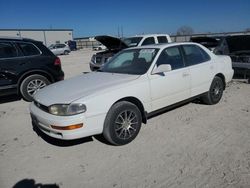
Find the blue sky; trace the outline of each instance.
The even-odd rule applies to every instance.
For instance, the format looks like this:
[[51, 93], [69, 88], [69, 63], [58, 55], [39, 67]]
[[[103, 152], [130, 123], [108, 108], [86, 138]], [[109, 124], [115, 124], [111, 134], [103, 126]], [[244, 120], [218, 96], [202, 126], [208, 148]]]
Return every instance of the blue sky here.
[[87, 0], [83, 1], [77, 0], [35, 0], [25, 0], [21, 1], [7, 0], [0, 0], [0, 29], [20, 28], [23, 29], [50, 29], [48, 28], [58, 29], [69, 28], [74, 30], [74, 37], [80, 37], [100, 35], [105, 34], [114, 35], [118, 35], [118, 27], [123, 28], [123, 32], [124, 36], [146, 33], [164, 33], [175, 34], [178, 28], [185, 25], [192, 27], [195, 33], [212, 32], [217, 32], [240, 31], [250, 28], [250, 0], [206, 0], [172, 1], [156, 0], [152, 1], [146, 0], [137, 1], [127, 0]]

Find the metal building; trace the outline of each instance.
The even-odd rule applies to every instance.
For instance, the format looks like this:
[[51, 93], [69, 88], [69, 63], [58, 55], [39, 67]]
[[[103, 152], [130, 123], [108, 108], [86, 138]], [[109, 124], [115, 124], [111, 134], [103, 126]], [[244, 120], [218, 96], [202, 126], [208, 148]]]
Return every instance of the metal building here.
[[0, 37], [15, 37], [30, 38], [35, 40], [42, 41], [44, 45], [48, 46], [52, 44], [59, 43], [65, 43], [66, 41], [73, 40], [73, 29], [0, 29]]

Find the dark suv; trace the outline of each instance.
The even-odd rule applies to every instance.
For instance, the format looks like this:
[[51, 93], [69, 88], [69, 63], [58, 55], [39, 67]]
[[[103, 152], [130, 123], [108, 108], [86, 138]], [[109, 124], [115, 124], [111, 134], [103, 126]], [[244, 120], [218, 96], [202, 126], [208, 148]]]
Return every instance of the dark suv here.
[[61, 68], [61, 63], [60, 59], [56, 56], [46, 47], [41, 42], [29, 39], [17, 38], [0, 38], [0, 96], [12, 94], [16, 94], [21, 95], [24, 99], [28, 101], [32, 101], [33, 97], [37, 90], [42, 88], [51, 83], [65, 79], [64, 78], [64, 73]]

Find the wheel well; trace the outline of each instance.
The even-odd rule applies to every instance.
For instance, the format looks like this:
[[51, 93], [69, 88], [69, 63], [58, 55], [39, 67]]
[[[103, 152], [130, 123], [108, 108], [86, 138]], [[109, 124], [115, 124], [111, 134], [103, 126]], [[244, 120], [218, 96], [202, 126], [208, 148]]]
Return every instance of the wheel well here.
[[145, 125], [147, 123], [147, 119], [145, 109], [144, 111], [144, 107], [140, 100], [134, 97], [127, 97], [123, 98], [115, 102], [116, 103], [120, 102], [121, 101], [125, 101], [130, 102], [137, 106], [141, 113], [142, 117], [142, 121]]
[[54, 80], [52, 76], [48, 73], [40, 71], [33, 71], [31, 72], [25, 73], [25, 74], [21, 76], [21, 77], [18, 81], [18, 93], [20, 93], [20, 86], [23, 80], [29, 76], [37, 74], [37, 75], [41, 75], [47, 78], [50, 82], [54, 82]]
[[225, 90], [226, 85], [225, 78], [223, 74], [221, 73], [217, 73], [219, 74], [214, 75], [221, 78], [223, 82], [223, 86]]

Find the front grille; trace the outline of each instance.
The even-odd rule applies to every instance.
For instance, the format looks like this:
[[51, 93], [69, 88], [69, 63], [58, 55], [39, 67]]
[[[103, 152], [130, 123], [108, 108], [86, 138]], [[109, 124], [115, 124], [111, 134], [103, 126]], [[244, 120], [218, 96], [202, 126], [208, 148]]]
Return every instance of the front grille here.
[[232, 62], [237, 62], [246, 63], [250, 63], [250, 56], [248, 55], [249, 56], [243, 55], [245, 56], [241, 55], [243, 56], [231, 55], [230, 56], [232, 60]]
[[36, 106], [40, 109], [46, 112], [49, 112], [49, 108], [47, 106], [43, 105], [40, 103], [36, 101], [34, 101], [35, 106]]

